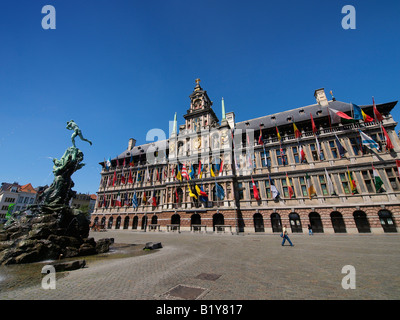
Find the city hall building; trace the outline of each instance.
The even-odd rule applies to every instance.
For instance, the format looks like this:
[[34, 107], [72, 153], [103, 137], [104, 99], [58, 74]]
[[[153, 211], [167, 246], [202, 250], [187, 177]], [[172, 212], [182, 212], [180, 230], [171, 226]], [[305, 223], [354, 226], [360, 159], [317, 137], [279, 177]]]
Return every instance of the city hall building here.
[[398, 101], [360, 106], [327, 98], [324, 89], [317, 89], [314, 94], [316, 100], [314, 104], [276, 113], [258, 118], [236, 122], [234, 112], [226, 112], [223, 99], [221, 104], [222, 120], [218, 119], [213, 109], [213, 104], [197, 78], [194, 90], [190, 95], [189, 107], [179, 126], [175, 115], [172, 131], [167, 139], [137, 146], [135, 139], [129, 139], [128, 147], [115, 158], [100, 163], [102, 170], [96, 205], [91, 217], [91, 222], [106, 229], [126, 229], [136, 231], [173, 232], [280, 233], [284, 224], [294, 233], [308, 233], [308, 224], [315, 233], [377, 233], [398, 232], [400, 213], [400, 189], [399, 172], [396, 160], [400, 151], [399, 139], [395, 131], [396, 123], [390, 113]]

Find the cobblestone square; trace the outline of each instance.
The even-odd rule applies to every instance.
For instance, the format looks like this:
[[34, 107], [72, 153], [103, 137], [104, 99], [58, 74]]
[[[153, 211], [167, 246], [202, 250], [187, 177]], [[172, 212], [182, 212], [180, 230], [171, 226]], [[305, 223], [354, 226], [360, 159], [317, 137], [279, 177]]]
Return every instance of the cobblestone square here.
[[[290, 234], [294, 247], [286, 246], [282, 247], [280, 235], [247, 235], [150, 232], [135, 232], [131, 230], [110, 230], [106, 232], [91, 232], [91, 236], [97, 240], [101, 238], [115, 238], [115, 243], [138, 244], [144, 246], [146, 242], [161, 242], [163, 247], [151, 254], [125, 258], [99, 261], [82, 269], [72, 271], [57, 280], [57, 287], [53, 290], [43, 290], [40, 283], [33, 286], [0, 292], [0, 299], [79, 300], [86, 299], [103, 300], [164, 300], [166, 292], [178, 286], [204, 289], [205, 294], [199, 295], [198, 300], [268, 300], [272, 299], [287, 300], [297, 299], [316, 300], [346, 300], [350, 299], [363, 300], [367, 299], [390, 300], [400, 298], [400, 277], [398, 273], [400, 259], [399, 234], [363, 234], [351, 235], [345, 234], [323, 235]], [[356, 273], [356, 288], [344, 290], [342, 286], [342, 279], [347, 275], [342, 272], [342, 268], [347, 265], [354, 266]], [[197, 277], [201, 274], [216, 274], [220, 276], [212, 281], [203, 277]]]

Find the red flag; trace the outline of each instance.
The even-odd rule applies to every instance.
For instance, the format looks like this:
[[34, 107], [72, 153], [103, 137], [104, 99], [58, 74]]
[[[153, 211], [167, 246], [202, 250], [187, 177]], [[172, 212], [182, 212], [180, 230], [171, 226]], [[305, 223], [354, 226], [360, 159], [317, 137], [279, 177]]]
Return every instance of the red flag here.
[[299, 145], [300, 161], [301, 164], [306, 158], [306, 156], [304, 151], [301, 145]]
[[223, 160], [221, 160], [219, 171], [219, 173], [222, 173], [223, 169]]
[[293, 121], [293, 126], [294, 130], [295, 138], [300, 138], [302, 135], [300, 131], [297, 127], [295, 123]]
[[290, 181], [286, 172], [286, 179], [289, 195], [289, 196], [291, 199], [294, 193], [293, 189], [290, 184]]
[[123, 166], [124, 168], [126, 164], [126, 159], [124, 157]]
[[183, 164], [181, 173], [182, 177], [185, 177], [187, 181], [188, 179], [189, 181], [189, 178], [186, 168], [185, 164]]
[[112, 180], [112, 184], [114, 187], [117, 180], [116, 175], [116, 171], [114, 171], [113, 182]]
[[383, 121], [383, 117], [379, 111], [377, 109], [375, 104], [374, 97], [373, 98], [373, 108], [375, 119], [375, 121], [381, 122]]
[[258, 201], [260, 200], [259, 193], [255, 183], [254, 182], [253, 177], [252, 179], [252, 184], [254, 196], [254, 198]]
[[113, 207], [114, 207], [114, 204], [113, 195], [111, 195], [110, 206]]
[[157, 181], [161, 180], [160, 179], [159, 172], [158, 168], [156, 168], [156, 171]]
[[260, 133], [258, 141], [258, 144], [261, 145], [263, 144], [262, 136], [262, 132], [261, 125], [260, 126]]
[[381, 127], [383, 131], [385, 137], [386, 143], [386, 150], [390, 150], [395, 148], [394, 147], [384, 127], [381, 124]]
[[312, 114], [310, 113], [312, 128], [313, 133], [316, 134], [317, 132], [318, 131], [313, 119]]
[[152, 202], [152, 204], [155, 208], [157, 205], [155, 194], [155, 191], [153, 191]]
[[129, 172], [128, 183], [132, 184], [133, 182], [132, 174], [131, 170], [131, 168]]
[[396, 160], [396, 165], [398, 170], [399, 178], [400, 176], [400, 160]]
[[176, 188], [175, 189], [175, 195], [176, 203], [179, 203], [179, 195]]

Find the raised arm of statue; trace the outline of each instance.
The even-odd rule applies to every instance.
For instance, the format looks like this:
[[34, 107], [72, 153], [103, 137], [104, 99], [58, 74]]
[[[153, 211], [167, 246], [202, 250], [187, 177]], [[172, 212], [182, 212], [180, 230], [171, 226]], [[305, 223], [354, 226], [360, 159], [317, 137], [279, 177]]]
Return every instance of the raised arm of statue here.
[[75, 148], [75, 137], [78, 136], [79, 136], [82, 141], [85, 141], [92, 145], [92, 142], [89, 140], [84, 138], [81, 131], [78, 126], [74, 121], [75, 120], [71, 120], [67, 122], [67, 126], [66, 129], [74, 131], [71, 137], [72, 143]]

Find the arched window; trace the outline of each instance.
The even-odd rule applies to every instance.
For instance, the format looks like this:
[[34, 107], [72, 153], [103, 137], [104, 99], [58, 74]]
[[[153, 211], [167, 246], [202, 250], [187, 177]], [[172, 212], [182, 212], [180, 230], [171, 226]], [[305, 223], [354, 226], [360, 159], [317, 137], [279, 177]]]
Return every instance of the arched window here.
[[104, 215], [101, 220], [101, 226], [104, 227], [105, 227], [106, 223], [106, 218]]
[[344, 220], [341, 213], [336, 211], [335, 211], [330, 214], [330, 215], [333, 228], [335, 233], [346, 233], [346, 228]]
[[132, 227], [132, 229], [136, 230], [138, 226], [138, 216], [135, 215], [133, 218]]
[[310, 224], [312, 228], [313, 233], [322, 233], [324, 232], [322, 223], [320, 215], [316, 212], [312, 212], [309, 214], [309, 218]]
[[278, 232], [278, 233], [282, 232], [282, 227], [281, 218], [279, 214], [277, 213], [272, 213], [270, 217], [271, 217], [271, 223], [273, 232]]
[[118, 216], [116, 220], [116, 224], [115, 229], [119, 229], [120, 228], [121, 220], [121, 216]]
[[113, 224], [113, 217], [110, 217], [108, 221], [108, 229], [111, 229]]
[[260, 213], [255, 213], [253, 216], [253, 220], [254, 224], [255, 232], [265, 232], [264, 226], [264, 222], [263, 217]]
[[197, 226], [200, 225], [201, 225], [201, 217], [198, 213], [194, 213], [191, 217], [191, 226], [193, 226], [193, 231], [199, 231], [200, 229], [201, 228]]
[[141, 227], [142, 230], [145, 230], [147, 226], [147, 217], [145, 214], [142, 218], [142, 222]]
[[355, 211], [353, 214], [354, 220], [359, 233], [369, 233], [371, 232], [370, 227], [370, 225], [366, 215], [365, 212], [361, 211]]
[[397, 232], [397, 230], [395, 222], [393, 218], [392, 219], [392, 214], [390, 211], [386, 210], [380, 210], [378, 213], [381, 224], [382, 227], [385, 233], [387, 232], [390, 233]]
[[122, 228], [127, 229], [128, 229], [129, 225], [129, 219], [130, 221], [129, 216], [126, 216], [124, 220], [124, 227]]
[[218, 228], [217, 226], [217, 230], [216, 230], [216, 226], [220, 225], [224, 225], [224, 218], [223, 214], [219, 213], [217, 213], [213, 215], [213, 231], [219, 231], [223, 231], [223, 228]]
[[293, 212], [289, 214], [289, 219], [292, 232], [293, 233], [302, 233], [302, 227], [300, 218], [298, 214]]
[[158, 221], [158, 217], [155, 215], [153, 215], [151, 220], [151, 224], [157, 224]]

